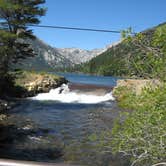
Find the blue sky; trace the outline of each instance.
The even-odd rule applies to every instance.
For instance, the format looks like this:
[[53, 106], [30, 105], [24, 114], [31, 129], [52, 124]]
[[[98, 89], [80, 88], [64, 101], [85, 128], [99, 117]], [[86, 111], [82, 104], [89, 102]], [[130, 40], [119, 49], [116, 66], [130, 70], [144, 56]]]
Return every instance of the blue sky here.
[[[131, 26], [134, 30], [134, 31], [138, 32], [151, 27], [159, 24], [166, 21], [166, 0], [46, 0], [45, 8], [46, 7], [48, 8], [47, 12], [45, 16], [41, 18], [41, 24], [46, 25], [66, 26], [87, 28], [104, 29], [117, 30], [121, 30]], [[106, 33], [89, 32], [79, 31], [63, 30], [53, 29], [35, 28], [34, 33], [41, 39], [52, 46], [61, 48], [68, 47], [77, 47], [85, 49], [101, 48], [107, 45], [120, 39], [120, 34]]]

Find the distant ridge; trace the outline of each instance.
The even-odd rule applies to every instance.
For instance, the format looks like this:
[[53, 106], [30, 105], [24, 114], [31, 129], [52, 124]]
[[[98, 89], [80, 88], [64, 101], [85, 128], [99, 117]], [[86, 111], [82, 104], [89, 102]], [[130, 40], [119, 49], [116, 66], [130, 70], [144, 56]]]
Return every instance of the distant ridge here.
[[29, 40], [26, 42], [30, 43], [36, 55], [35, 57], [29, 58], [25, 60], [23, 60], [21, 64], [18, 64], [14, 67], [29, 70], [41, 70], [54, 71], [54, 70], [58, 71], [63, 70], [66, 68], [68, 68], [74, 66], [74, 65], [84, 63], [90, 60], [94, 57], [98, 55], [107, 50], [107, 48], [99, 49], [87, 50], [76, 48], [55, 48], [47, 44], [43, 41], [37, 38], [34, 40]]

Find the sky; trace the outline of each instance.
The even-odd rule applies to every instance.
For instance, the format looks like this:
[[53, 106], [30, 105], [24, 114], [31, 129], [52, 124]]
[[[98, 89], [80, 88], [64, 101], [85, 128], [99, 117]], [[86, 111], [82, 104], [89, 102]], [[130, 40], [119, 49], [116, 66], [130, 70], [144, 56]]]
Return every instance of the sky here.
[[[65, 26], [72, 27], [90, 28], [99, 29], [118, 30], [122, 30], [131, 27], [135, 32], [139, 32], [146, 29], [157, 25], [161, 23], [166, 22], [166, 0], [46, 0], [46, 3], [43, 5], [48, 9], [46, 15], [40, 18], [41, 22], [40, 24], [45, 25]], [[120, 40], [120, 34], [110, 33], [89, 32], [85, 31], [62, 30], [58, 29], [33, 28], [35, 35], [45, 42], [55, 47], [61, 48], [65, 48], [76, 47], [90, 50], [96, 48], [102, 48], [110, 44]]]

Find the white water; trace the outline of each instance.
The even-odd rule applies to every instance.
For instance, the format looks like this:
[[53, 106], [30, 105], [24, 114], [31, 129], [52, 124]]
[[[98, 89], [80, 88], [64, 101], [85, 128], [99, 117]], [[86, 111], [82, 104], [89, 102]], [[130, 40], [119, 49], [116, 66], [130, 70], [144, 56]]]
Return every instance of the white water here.
[[36, 100], [48, 100], [57, 101], [65, 103], [77, 103], [94, 104], [99, 103], [111, 100], [114, 100], [114, 97], [113, 97], [111, 92], [106, 94], [102, 96], [100, 96], [92, 94], [84, 94], [78, 93], [73, 91], [73, 92], [69, 89], [68, 85], [64, 84], [62, 86], [55, 89], [50, 90], [50, 92], [48, 93], [43, 93], [39, 94], [36, 96], [31, 98], [31, 99]]

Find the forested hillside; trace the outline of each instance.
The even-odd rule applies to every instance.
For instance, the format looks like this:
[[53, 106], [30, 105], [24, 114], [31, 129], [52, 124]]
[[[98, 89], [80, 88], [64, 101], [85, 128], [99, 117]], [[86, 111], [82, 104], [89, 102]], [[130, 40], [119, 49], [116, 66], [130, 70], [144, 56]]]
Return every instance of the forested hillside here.
[[89, 61], [89, 62], [84, 64], [75, 66], [74, 71], [80, 71], [82, 72], [102, 75], [127, 76], [132, 76], [145, 77], [152, 77], [157, 73], [158, 74], [161, 69], [159, 69], [163, 59], [160, 49], [161, 46], [159, 46], [155, 45], [155, 40], [157, 40], [158, 36], [165, 32], [166, 30], [166, 23], [164, 23], [152, 28], [144, 31], [138, 34], [133, 36], [129, 36], [123, 40], [119, 44], [112, 47], [105, 52]]

